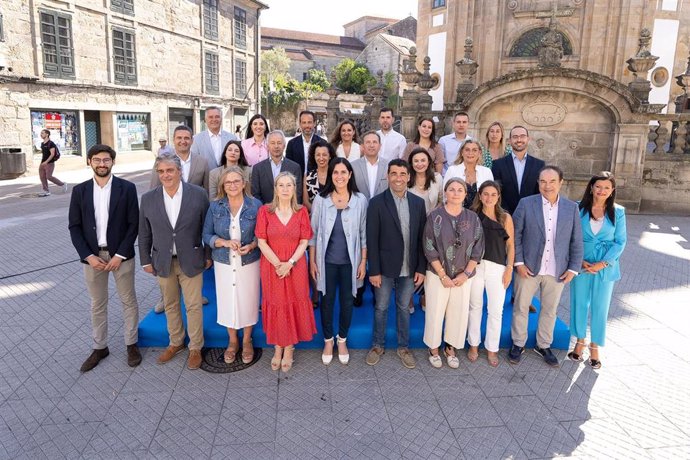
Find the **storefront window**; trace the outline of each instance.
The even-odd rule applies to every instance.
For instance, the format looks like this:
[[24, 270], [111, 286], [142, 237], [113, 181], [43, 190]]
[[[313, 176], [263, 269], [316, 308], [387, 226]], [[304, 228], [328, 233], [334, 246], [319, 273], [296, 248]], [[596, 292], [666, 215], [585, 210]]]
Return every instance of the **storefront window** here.
[[117, 134], [118, 150], [121, 151], [147, 150], [151, 150], [150, 137], [150, 115], [143, 113], [117, 113]]
[[31, 110], [32, 137], [32, 141], [34, 148], [34, 153], [40, 153], [41, 138], [40, 135], [41, 130], [48, 129], [51, 133], [51, 140], [56, 143], [62, 154], [68, 154], [81, 155], [78, 122], [78, 113], [74, 111], [37, 111]]

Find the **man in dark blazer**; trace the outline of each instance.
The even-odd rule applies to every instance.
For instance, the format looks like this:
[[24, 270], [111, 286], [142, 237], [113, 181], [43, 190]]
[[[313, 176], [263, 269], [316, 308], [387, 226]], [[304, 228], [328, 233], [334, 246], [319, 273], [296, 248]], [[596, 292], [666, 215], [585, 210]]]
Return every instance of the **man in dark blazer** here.
[[194, 135], [191, 150], [192, 154], [197, 155], [206, 160], [209, 171], [218, 167], [223, 154], [223, 150], [228, 141], [239, 139], [232, 133], [222, 129], [222, 108], [215, 106], [205, 108], [204, 115], [204, 119], [207, 129]]
[[315, 120], [315, 114], [307, 109], [299, 113], [299, 123], [301, 135], [295, 137], [288, 142], [286, 152], [286, 158], [296, 163], [300, 166], [303, 175], [306, 175], [308, 163], [308, 151], [311, 144], [324, 139], [314, 134]]
[[182, 181], [182, 167], [178, 155], [163, 154], [156, 159], [155, 167], [162, 185], [144, 194], [141, 200], [139, 236], [139, 248], [141, 264], [146, 272], [157, 276], [163, 294], [170, 344], [158, 359], [159, 365], [168, 362], [178, 353], [184, 350], [185, 330], [181, 317], [180, 288], [185, 301], [189, 342], [189, 354], [187, 365], [189, 369], [198, 369], [201, 364], [201, 349], [204, 343], [202, 303], [202, 272], [211, 265], [210, 248], [202, 244], [202, 228], [209, 205], [207, 190]]
[[91, 298], [91, 316], [94, 345], [92, 353], [81, 366], [81, 372], [88, 372], [110, 353], [107, 345], [108, 331], [108, 289], [109, 273], [113, 273], [118, 293], [123, 306], [124, 334], [128, 366], [134, 367], [141, 363], [142, 357], [138, 348], [138, 306], [135, 290], [134, 244], [137, 237], [139, 218], [139, 209], [135, 184], [111, 175], [116, 153], [110, 146], [98, 144], [90, 148], [87, 154], [87, 161], [94, 172], [94, 178], [73, 187], [68, 217], [71, 240], [83, 265], [87, 289]]
[[423, 283], [427, 262], [423, 252], [422, 239], [426, 216], [424, 201], [407, 190], [410, 171], [408, 163], [400, 159], [393, 159], [387, 166], [389, 189], [371, 199], [367, 212], [367, 246], [369, 281], [376, 290], [375, 317], [374, 322], [373, 345], [366, 358], [367, 365], [376, 365], [384, 352], [386, 327], [390, 297], [394, 287], [396, 304], [398, 355], [406, 368], [415, 368], [415, 358], [408, 348], [410, 312], [409, 305], [415, 288]]
[[251, 178], [251, 186], [252, 194], [264, 204], [272, 202], [274, 195], [274, 185], [275, 177], [281, 172], [290, 172], [296, 177], [297, 195], [297, 199], [298, 203], [302, 203], [302, 197], [303, 191], [302, 180], [303, 176], [301, 167], [295, 162], [283, 157], [283, 151], [285, 147], [285, 137], [283, 132], [279, 130], [272, 130], [267, 137], [269, 157], [253, 166]]
[[500, 183], [502, 190], [502, 207], [512, 215], [514, 213], [520, 199], [529, 196], [539, 194], [538, 179], [540, 170], [545, 166], [544, 161], [527, 154], [529, 139], [528, 130], [522, 126], [515, 126], [510, 131], [509, 140], [512, 150], [512, 154], [494, 161], [491, 169], [495, 180]]
[[538, 290], [540, 291], [541, 309], [539, 315], [535, 351], [548, 364], [557, 368], [558, 360], [550, 348], [552, 342], [557, 310], [563, 288], [580, 272], [583, 256], [583, 240], [578, 205], [559, 194], [563, 179], [563, 172], [557, 166], [545, 166], [538, 177], [540, 194], [521, 199], [514, 214], [515, 266], [517, 273], [515, 281], [515, 299], [511, 329], [513, 345], [509, 353], [509, 359], [512, 364], [519, 363], [527, 339], [528, 321], [528, 310], [531, 300]]

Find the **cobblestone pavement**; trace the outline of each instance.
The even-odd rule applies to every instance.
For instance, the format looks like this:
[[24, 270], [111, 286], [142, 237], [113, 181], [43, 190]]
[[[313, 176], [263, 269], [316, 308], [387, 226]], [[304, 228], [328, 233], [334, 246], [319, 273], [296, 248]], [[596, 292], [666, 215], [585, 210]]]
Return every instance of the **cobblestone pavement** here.
[[[423, 350], [414, 350], [419, 365], [412, 371], [403, 368], [394, 352], [387, 352], [375, 368], [364, 364], [364, 350], [353, 351], [350, 366], [320, 364], [319, 351], [297, 351], [295, 367], [288, 375], [269, 371], [270, 349], [258, 364], [242, 372], [220, 375], [185, 369], [183, 354], [164, 366], [154, 364], [159, 349], [144, 349], [144, 363], [133, 370], [126, 365], [119, 300], [112, 289], [109, 330], [111, 355], [94, 370], [83, 375], [77, 370], [91, 349], [89, 307], [82, 271], [66, 229], [68, 197], [58, 192], [47, 198], [21, 198], [20, 194], [38, 191], [36, 177], [0, 183], [0, 458], [385, 458], [545, 458], [557, 456], [624, 458], [690, 458], [690, 355], [685, 351], [689, 345], [690, 217], [629, 216], [629, 243], [622, 262], [624, 278], [616, 287], [602, 369], [598, 371], [564, 360], [559, 370], [550, 369], [531, 351], [519, 366], [508, 365], [503, 353], [500, 367], [492, 370], [483, 358], [472, 364], [462, 355], [460, 370], [432, 369]], [[138, 270], [137, 289], [142, 317], [156, 299], [155, 279]], [[146, 165], [132, 163], [114, 169], [144, 190], [148, 180]], [[82, 168], [57, 174], [72, 184], [89, 177], [88, 170]], [[568, 321], [567, 295], [560, 310], [560, 317]]]

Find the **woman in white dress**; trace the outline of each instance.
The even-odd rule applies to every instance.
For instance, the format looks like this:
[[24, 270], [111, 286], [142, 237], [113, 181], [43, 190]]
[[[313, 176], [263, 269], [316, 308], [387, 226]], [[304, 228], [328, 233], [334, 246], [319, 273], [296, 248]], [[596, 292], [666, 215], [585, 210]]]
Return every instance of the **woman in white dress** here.
[[260, 272], [258, 243], [254, 234], [257, 215], [261, 203], [248, 194], [248, 181], [240, 167], [232, 166], [224, 171], [219, 179], [217, 199], [211, 203], [206, 216], [203, 232], [204, 243], [212, 248], [212, 255], [214, 266], [217, 303], [217, 322], [228, 329], [229, 343], [224, 355], [224, 362], [233, 363], [239, 350], [238, 330], [243, 328], [243, 335], [241, 359], [243, 363], [248, 364], [254, 359], [254, 352], [251, 336], [253, 327], [258, 321]]
[[343, 120], [337, 127], [330, 141], [330, 143], [335, 150], [338, 157], [346, 158], [350, 162], [360, 158], [361, 154], [358, 139], [357, 130], [354, 124], [351, 120]]

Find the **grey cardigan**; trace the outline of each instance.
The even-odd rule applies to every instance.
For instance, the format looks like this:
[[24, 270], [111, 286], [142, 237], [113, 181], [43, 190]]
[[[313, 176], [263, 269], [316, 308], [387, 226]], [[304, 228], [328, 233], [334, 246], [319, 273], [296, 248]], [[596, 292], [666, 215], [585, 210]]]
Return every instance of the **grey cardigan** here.
[[[363, 284], [363, 280], [356, 280], [357, 268], [361, 262], [361, 255], [362, 249], [366, 248], [366, 218], [368, 201], [362, 193], [354, 193], [351, 197], [347, 207], [342, 210], [341, 218], [346, 238], [349, 258], [352, 263], [352, 294], [356, 296], [357, 288]], [[326, 290], [325, 275], [325, 254], [337, 215], [337, 209], [330, 198], [324, 198], [317, 194], [314, 199], [311, 210], [311, 223], [313, 235], [309, 242], [309, 246], [315, 247], [316, 255], [316, 263], [318, 270], [317, 289], [324, 294]]]

